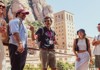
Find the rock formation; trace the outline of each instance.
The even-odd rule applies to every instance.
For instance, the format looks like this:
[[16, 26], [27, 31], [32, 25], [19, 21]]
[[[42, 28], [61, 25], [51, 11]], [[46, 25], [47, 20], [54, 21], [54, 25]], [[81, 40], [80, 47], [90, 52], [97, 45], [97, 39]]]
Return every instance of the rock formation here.
[[[11, 0], [5, 0], [5, 1], [9, 1], [10, 5], [9, 9], [8, 9], [8, 17], [10, 21], [12, 19], [15, 17], [15, 14], [18, 9], [23, 9], [23, 8], [27, 10], [31, 13], [28, 16], [26, 19], [28, 22], [34, 22], [36, 20], [42, 21], [45, 16], [50, 16], [50, 17], [53, 17], [53, 11], [50, 5], [47, 5], [46, 1], [45, 0], [12, 0], [12, 1]], [[3, 0], [4, 1], [4, 0]]]

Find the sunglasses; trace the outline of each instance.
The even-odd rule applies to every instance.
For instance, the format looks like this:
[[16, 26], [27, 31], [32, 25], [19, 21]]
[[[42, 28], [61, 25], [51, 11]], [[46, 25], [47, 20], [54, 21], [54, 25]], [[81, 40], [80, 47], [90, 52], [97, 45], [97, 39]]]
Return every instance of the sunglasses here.
[[50, 22], [52, 20], [45, 20], [45, 22]]
[[0, 6], [0, 7], [5, 8], [5, 6], [1, 5]]

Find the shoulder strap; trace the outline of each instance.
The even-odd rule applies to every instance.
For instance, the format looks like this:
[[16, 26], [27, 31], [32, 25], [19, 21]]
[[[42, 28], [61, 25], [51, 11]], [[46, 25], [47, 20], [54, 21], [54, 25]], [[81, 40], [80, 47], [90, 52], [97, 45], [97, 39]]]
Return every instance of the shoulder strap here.
[[41, 27], [42, 31], [42, 36], [44, 33], [44, 27]]
[[85, 37], [87, 49], [87, 51], [89, 46], [88, 43], [88, 39], [86, 38]]
[[75, 45], [73, 46], [75, 46], [74, 50], [77, 51], [79, 51], [79, 48], [77, 44], [78, 42], [78, 38], [76, 38], [75, 41]]
[[76, 46], [78, 42], [78, 38], [76, 38]]
[[22, 25], [24, 24], [20, 21], [18, 22], [19, 28], [20, 31], [20, 27], [22, 23]]

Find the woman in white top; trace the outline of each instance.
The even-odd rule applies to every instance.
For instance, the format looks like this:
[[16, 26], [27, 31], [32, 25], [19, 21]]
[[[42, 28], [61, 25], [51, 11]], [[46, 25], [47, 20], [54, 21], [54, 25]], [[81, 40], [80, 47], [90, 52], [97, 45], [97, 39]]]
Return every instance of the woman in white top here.
[[89, 40], [86, 38], [86, 34], [84, 29], [81, 29], [77, 31], [78, 39], [77, 37], [74, 41], [73, 47], [73, 51], [76, 57], [75, 68], [75, 70], [88, 70], [89, 66], [89, 60], [91, 57], [91, 53]]
[[1, 0], [0, 2], [0, 70], [6, 70], [5, 63], [5, 59], [4, 48], [2, 42], [2, 38], [6, 36], [7, 32], [6, 34], [6, 21], [3, 19], [5, 6], [3, 2]]

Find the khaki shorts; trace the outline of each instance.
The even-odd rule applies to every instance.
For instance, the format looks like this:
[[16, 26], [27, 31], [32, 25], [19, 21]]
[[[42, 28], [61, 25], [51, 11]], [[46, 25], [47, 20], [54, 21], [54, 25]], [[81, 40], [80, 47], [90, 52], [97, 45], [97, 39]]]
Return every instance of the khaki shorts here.
[[95, 55], [95, 66], [96, 68], [100, 68], [100, 55]]
[[53, 50], [48, 50], [40, 49], [40, 58], [42, 66], [42, 68], [47, 68], [49, 66], [51, 68], [56, 68], [56, 62], [55, 51]]

